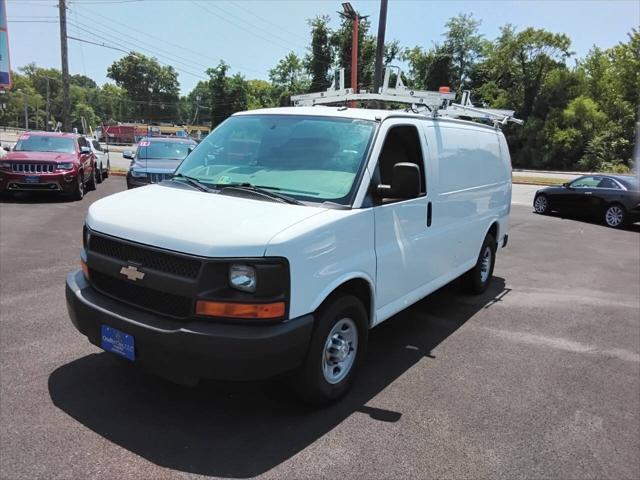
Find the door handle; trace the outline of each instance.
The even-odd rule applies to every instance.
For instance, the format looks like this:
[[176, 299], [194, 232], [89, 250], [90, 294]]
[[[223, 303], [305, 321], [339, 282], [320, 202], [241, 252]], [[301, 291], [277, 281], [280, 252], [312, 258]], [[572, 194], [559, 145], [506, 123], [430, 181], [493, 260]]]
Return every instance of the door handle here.
[[428, 202], [427, 209], [427, 227], [430, 227], [432, 222], [432, 203], [430, 202]]

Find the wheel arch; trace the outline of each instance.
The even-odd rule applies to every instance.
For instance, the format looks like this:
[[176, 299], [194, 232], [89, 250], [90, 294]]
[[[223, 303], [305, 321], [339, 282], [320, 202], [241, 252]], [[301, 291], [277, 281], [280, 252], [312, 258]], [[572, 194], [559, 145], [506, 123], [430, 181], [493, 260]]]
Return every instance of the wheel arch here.
[[491, 224], [487, 230], [483, 238], [483, 242], [484, 240], [488, 234], [492, 234], [496, 242], [499, 242], [500, 238], [499, 239], [500, 229], [500, 224], [498, 220], [494, 219]]
[[371, 278], [363, 274], [359, 274], [341, 279], [328, 288], [321, 294], [311, 310], [315, 311], [319, 309], [335, 295], [340, 293], [352, 295], [361, 300], [366, 311], [369, 328], [373, 325], [375, 306], [375, 291], [374, 284]]

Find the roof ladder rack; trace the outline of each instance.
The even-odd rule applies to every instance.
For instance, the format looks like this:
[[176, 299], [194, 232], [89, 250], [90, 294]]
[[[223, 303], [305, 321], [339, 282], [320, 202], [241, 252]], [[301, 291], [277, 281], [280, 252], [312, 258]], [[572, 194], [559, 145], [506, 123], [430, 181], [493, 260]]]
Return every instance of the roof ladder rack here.
[[[433, 91], [413, 90], [403, 85], [400, 67], [386, 67], [383, 84], [378, 91], [374, 93], [365, 91], [355, 94], [352, 88], [345, 88], [344, 67], [336, 70], [333, 84], [324, 92], [310, 93], [291, 96], [291, 100], [295, 106], [308, 106], [334, 104], [341, 104], [351, 101], [371, 101], [387, 103], [408, 104], [415, 108], [425, 107], [429, 114], [435, 117], [439, 116], [452, 118], [463, 117], [484, 121], [491, 121], [497, 126], [512, 122], [522, 125], [523, 121], [515, 118], [513, 110], [492, 109], [475, 107], [470, 101], [470, 91], [463, 91], [461, 104], [453, 103], [455, 93], [447, 91]], [[395, 85], [391, 87], [392, 73], [396, 69]]]

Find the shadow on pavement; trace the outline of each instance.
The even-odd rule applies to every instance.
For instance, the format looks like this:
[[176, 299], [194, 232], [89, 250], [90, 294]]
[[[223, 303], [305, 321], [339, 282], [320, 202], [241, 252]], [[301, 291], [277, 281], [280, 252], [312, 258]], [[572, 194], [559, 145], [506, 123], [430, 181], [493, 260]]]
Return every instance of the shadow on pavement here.
[[557, 218], [564, 220], [580, 222], [598, 226], [604, 228], [608, 229], [612, 231], [629, 231], [640, 232], [640, 222], [636, 222], [623, 227], [618, 229], [616, 229], [609, 227], [601, 220], [595, 219], [589, 216], [571, 215], [563, 213], [554, 212], [550, 212], [546, 216]]
[[324, 435], [356, 411], [382, 422], [397, 422], [403, 413], [366, 406], [368, 402], [424, 357], [435, 358], [430, 352], [477, 312], [500, 301], [510, 290], [505, 288], [504, 279], [495, 277], [486, 294], [471, 297], [459, 293], [457, 282], [452, 283], [371, 331], [366, 361], [354, 389], [341, 401], [324, 409], [314, 410], [298, 402], [282, 381], [242, 383], [204, 382], [195, 388], [182, 387], [143, 373], [110, 354], [104, 353], [88, 355], [58, 368], [49, 377], [49, 393], [54, 404], [82, 424], [116, 444], [161, 466], [189, 473], [239, 478], [251, 477], [265, 472], [285, 461]]

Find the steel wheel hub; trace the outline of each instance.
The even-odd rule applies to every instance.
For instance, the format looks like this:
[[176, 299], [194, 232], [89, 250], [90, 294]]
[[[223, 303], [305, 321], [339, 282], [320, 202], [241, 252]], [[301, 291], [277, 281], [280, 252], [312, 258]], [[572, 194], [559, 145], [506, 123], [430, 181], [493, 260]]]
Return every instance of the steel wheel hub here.
[[357, 345], [358, 341], [357, 328], [354, 321], [349, 318], [345, 318], [338, 321], [331, 330], [328, 335], [326, 340], [322, 358], [322, 369], [325, 380], [331, 384], [336, 384], [343, 380], [349, 373], [354, 363], [357, 352]]
[[491, 265], [491, 257], [492, 253], [490, 248], [488, 245], [485, 249], [481, 262], [480, 276], [483, 283], [487, 281], [489, 276]]
[[534, 205], [534, 209], [539, 213], [543, 213], [546, 209], [547, 205], [547, 201], [545, 197], [543, 196], [538, 196], [535, 200]]

